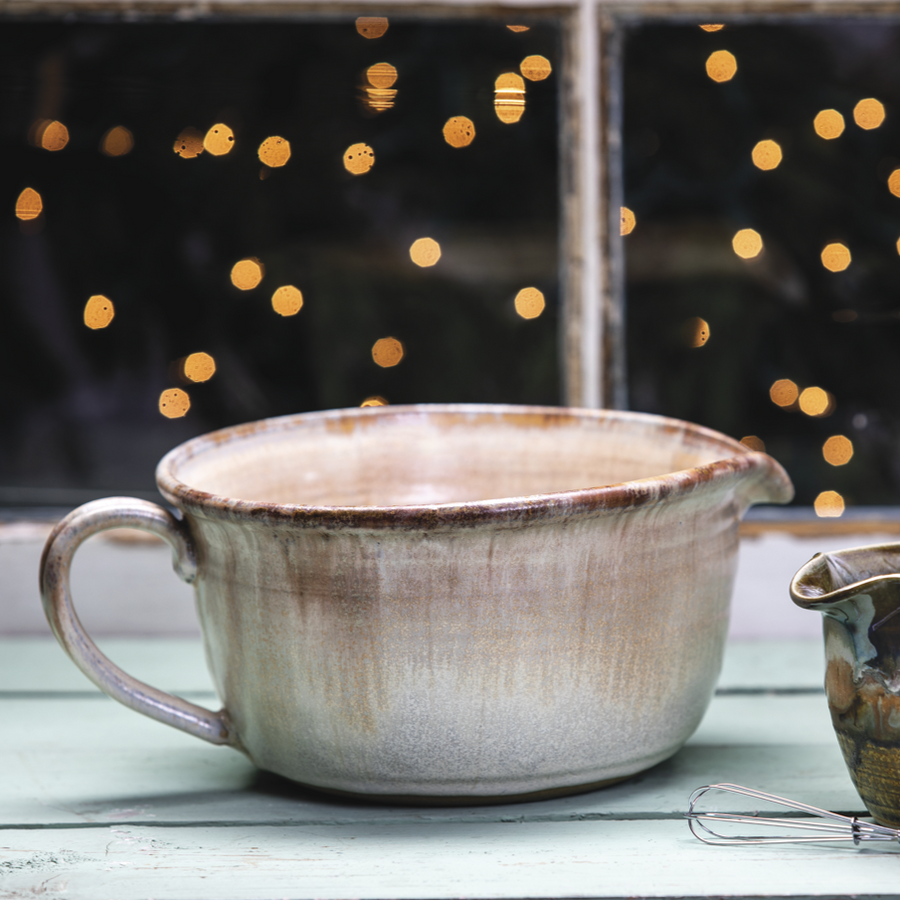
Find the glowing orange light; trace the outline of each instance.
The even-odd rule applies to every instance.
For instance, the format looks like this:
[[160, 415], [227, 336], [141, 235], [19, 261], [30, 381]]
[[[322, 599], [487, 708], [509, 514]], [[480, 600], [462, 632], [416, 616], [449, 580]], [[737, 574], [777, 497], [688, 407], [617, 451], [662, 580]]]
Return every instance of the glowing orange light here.
[[360, 405], [360, 407], [377, 407], [389, 405], [387, 400], [385, 398], [378, 395], [374, 395], [366, 398]]
[[831, 399], [826, 391], [818, 387], [810, 387], [803, 390], [799, 397], [799, 405], [802, 412], [807, 415], [813, 417], [820, 417], [826, 414], [832, 404]]
[[515, 73], [503, 73], [495, 80], [495, 112], [499, 120], [506, 124], [516, 123], [520, 120], [525, 108], [525, 83], [521, 76]]
[[851, 254], [848, 248], [842, 243], [835, 242], [825, 246], [821, 253], [821, 260], [824, 267], [830, 271], [835, 272], [842, 271], [848, 268], [852, 260]]
[[216, 371], [216, 366], [214, 358], [210, 355], [204, 352], [191, 353], [184, 361], [183, 368], [185, 377], [194, 382], [205, 382], [212, 378]]
[[636, 226], [636, 217], [633, 211], [626, 207], [620, 207], [620, 235], [624, 236], [630, 234]]
[[15, 214], [17, 218], [23, 221], [27, 221], [35, 219], [40, 215], [43, 209], [43, 202], [40, 194], [34, 189], [27, 187], [22, 191], [17, 199], [15, 209]]
[[369, 172], [375, 163], [375, 157], [373, 149], [365, 143], [357, 143], [347, 148], [344, 153], [343, 157], [343, 161], [345, 169], [352, 174], [359, 175]]
[[853, 112], [854, 120], [859, 127], [868, 130], [876, 129], [884, 122], [885, 116], [885, 110], [883, 104], [876, 99], [872, 98], [860, 100], [855, 107]]
[[551, 63], [545, 57], [538, 55], [533, 55], [525, 58], [520, 64], [520, 72], [527, 79], [535, 82], [544, 80], [549, 77], [552, 71]]
[[530, 30], [530, 26], [520, 25], [507, 25], [506, 28], [515, 33], [521, 33]]
[[65, 125], [57, 121], [51, 121], [43, 125], [40, 134], [39, 144], [43, 149], [54, 152], [61, 150], [69, 143], [69, 133]]
[[725, 28], [725, 24], [703, 24], [698, 26], [703, 30], [710, 33], [719, 31]]
[[821, 492], [816, 498], [814, 502], [814, 508], [817, 516], [822, 517], [840, 517], [843, 513], [845, 509], [845, 504], [843, 498], [839, 493], [830, 490]]
[[772, 140], [764, 140], [757, 143], [753, 149], [752, 154], [752, 160], [755, 166], [760, 169], [765, 171], [772, 170], [778, 167], [782, 160], [782, 150], [778, 143]]
[[845, 129], [845, 124], [843, 116], [837, 111], [833, 109], [827, 109], [819, 112], [814, 119], [814, 128], [817, 134], [824, 139], [831, 140], [838, 138]]
[[778, 406], [783, 408], [792, 406], [797, 400], [799, 396], [799, 389], [794, 381], [787, 379], [780, 379], [773, 383], [769, 390], [770, 399]]
[[888, 186], [891, 193], [896, 196], [900, 197], [900, 169], [896, 169], [890, 174], [888, 181]]
[[744, 445], [753, 451], [760, 452], [765, 452], [766, 449], [765, 444], [762, 439], [755, 435], [749, 435], [741, 438], [740, 443]]
[[131, 152], [134, 146], [134, 141], [133, 136], [129, 129], [122, 126], [116, 126], [106, 131], [101, 140], [100, 145], [100, 149], [103, 154], [110, 157], [117, 157], [126, 155]]
[[398, 74], [396, 68], [389, 63], [383, 62], [369, 67], [366, 72], [366, 79], [368, 84], [364, 86], [364, 103], [367, 108], [376, 113], [385, 111], [392, 108], [398, 92], [391, 87], [397, 80]]
[[822, 449], [824, 459], [833, 466], [839, 466], [846, 465], [851, 459], [854, 453], [854, 448], [851, 440], [843, 435], [834, 435], [826, 440]]
[[706, 65], [706, 71], [709, 77], [713, 80], [720, 83], [729, 81], [733, 78], [737, 71], [737, 61], [733, 54], [725, 50], [720, 50], [711, 54], [707, 60]]
[[369, 82], [373, 87], [382, 88], [391, 88], [396, 81], [398, 76], [397, 69], [392, 65], [385, 62], [372, 65], [367, 69], [366, 76]]
[[173, 149], [176, 154], [185, 159], [190, 159], [195, 158], [204, 152], [203, 141], [203, 137], [199, 131], [192, 127], [187, 127], [180, 133], [173, 146]]
[[203, 146], [212, 156], [220, 156], [228, 154], [234, 148], [234, 134], [232, 129], [227, 125], [220, 123], [212, 126], [206, 134], [203, 140]]
[[543, 293], [539, 290], [532, 287], [521, 289], [517, 294], [514, 302], [516, 311], [523, 319], [532, 319], [537, 317], [542, 313], [545, 308], [545, 299]]
[[360, 17], [356, 19], [356, 29], [359, 34], [365, 38], [370, 39], [374, 39], [382, 37], [388, 31], [389, 23], [387, 17]]
[[421, 267], [430, 267], [435, 265], [439, 260], [441, 256], [441, 249], [439, 243], [428, 236], [414, 241], [410, 248], [410, 257], [415, 264]]
[[297, 314], [303, 306], [303, 299], [302, 292], [293, 285], [287, 285], [279, 288], [272, 294], [271, 303], [275, 312], [284, 317], [292, 316]]
[[396, 366], [402, 359], [404, 355], [404, 348], [400, 341], [392, 337], [387, 337], [378, 340], [372, 347], [372, 358], [377, 365], [384, 368]]
[[188, 411], [190, 407], [190, 398], [186, 391], [176, 388], [164, 390], [159, 399], [158, 407], [161, 414], [168, 418], [176, 418], [183, 417]]
[[283, 167], [289, 161], [291, 154], [291, 148], [288, 140], [279, 136], [271, 136], [264, 140], [260, 145], [258, 151], [258, 157], [265, 165], [271, 168]]
[[735, 253], [740, 257], [744, 259], [756, 258], [763, 249], [763, 242], [761, 236], [753, 229], [740, 229], [734, 236], [732, 240], [732, 245]]
[[686, 343], [693, 348], [698, 348], [703, 346], [708, 342], [711, 333], [709, 325], [704, 319], [697, 317], [693, 317], [685, 322], [683, 326], [683, 333]]
[[466, 117], [462, 116], [457, 116], [448, 119], [443, 128], [443, 135], [446, 142], [450, 145], [457, 148], [465, 147], [471, 144], [475, 137], [475, 130], [474, 123]]
[[237, 288], [244, 291], [256, 288], [264, 277], [265, 269], [262, 263], [255, 256], [238, 261], [233, 267], [231, 271], [231, 281]]
[[106, 328], [113, 320], [115, 313], [113, 302], [103, 295], [95, 295], [90, 297], [85, 306], [83, 316], [84, 323], [89, 329], [96, 330]]

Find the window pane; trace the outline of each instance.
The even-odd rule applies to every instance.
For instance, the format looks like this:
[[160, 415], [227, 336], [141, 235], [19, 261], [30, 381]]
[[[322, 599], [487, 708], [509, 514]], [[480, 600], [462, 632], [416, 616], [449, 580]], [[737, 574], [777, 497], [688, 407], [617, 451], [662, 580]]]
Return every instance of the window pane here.
[[823, 491], [836, 491], [849, 504], [900, 504], [900, 354], [895, 350], [900, 332], [900, 199], [887, 184], [900, 163], [900, 30], [896, 25], [857, 21], [803, 25], [728, 25], [712, 32], [696, 26], [647, 26], [630, 33], [626, 54], [624, 124], [627, 207], [634, 212], [636, 225], [626, 237], [630, 398], [633, 407], [694, 420], [740, 438], [755, 438], [787, 467], [798, 489], [797, 503], [812, 504]]
[[[0, 35], [0, 136], [3, 166], [0, 362], [4, 387], [5, 428], [0, 453], [0, 502], [28, 498], [11, 487], [146, 488], [161, 454], [187, 437], [236, 422], [312, 409], [358, 405], [371, 396], [405, 402], [559, 402], [557, 335], [557, 26], [544, 22], [514, 33], [503, 23], [390, 23], [380, 36], [349, 19], [344, 23], [240, 22], [197, 24], [5, 23]], [[536, 288], [544, 300], [524, 304], [514, 299], [525, 288]], [[521, 83], [497, 92], [494, 81], [507, 72]]]

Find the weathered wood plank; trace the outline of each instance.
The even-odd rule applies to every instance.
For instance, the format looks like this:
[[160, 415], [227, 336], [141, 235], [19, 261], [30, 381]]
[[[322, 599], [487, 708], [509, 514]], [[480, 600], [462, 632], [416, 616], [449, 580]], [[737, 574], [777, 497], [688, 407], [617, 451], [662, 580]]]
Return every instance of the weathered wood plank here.
[[[256, 770], [249, 761], [231, 749], [214, 747], [142, 717], [103, 698], [35, 701], [0, 700], [0, 718], [4, 723], [4, 742], [0, 752], [0, 826], [81, 826], [117, 822], [158, 823], [388, 823], [402, 821], [446, 821], [461, 822], [655, 818], [680, 816], [693, 789], [711, 781], [733, 781], [839, 810], [863, 812], [841, 759], [822, 696], [757, 697], [716, 697], [704, 722], [686, 747], [671, 760], [620, 785], [587, 794], [532, 803], [501, 806], [441, 809], [388, 806], [334, 799]], [[732, 810], [740, 809], [740, 801], [732, 799]]]
[[242, 900], [285, 897], [306, 898], [698, 897], [898, 896], [897, 850], [858, 851], [851, 846], [747, 847], [708, 847], [691, 837], [684, 821], [587, 822], [361, 825], [156, 828], [119, 825], [97, 829], [4, 832], [0, 843], [0, 898], [59, 894], [72, 900], [114, 897], [124, 900], [151, 897], [162, 900], [226, 897]]

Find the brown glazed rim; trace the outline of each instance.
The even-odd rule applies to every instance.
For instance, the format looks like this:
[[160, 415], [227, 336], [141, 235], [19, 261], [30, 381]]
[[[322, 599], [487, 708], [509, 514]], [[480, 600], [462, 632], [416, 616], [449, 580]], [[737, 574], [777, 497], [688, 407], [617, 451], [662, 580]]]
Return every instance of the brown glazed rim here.
[[[432, 530], [443, 526], [462, 527], [485, 523], [510, 527], [533, 521], [608, 514], [676, 499], [701, 491], [726, 488], [729, 481], [742, 485], [743, 502], [739, 502], [740, 512], [753, 502], [789, 502], [794, 495], [790, 480], [780, 465], [766, 454], [750, 450], [739, 442], [713, 430], [692, 423], [646, 413], [539, 406], [463, 404], [426, 404], [342, 409], [285, 416], [229, 427], [189, 440], [167, 453], [156, 468], [156, 480], [162, 495], [175, 506], [197, 517], [228, 521], [249, 521], [330, 529], [393, 529]], [[228, 498], [191, 488], [174, 475], [180, 464], [220, 445], [263, 433], [288, 431], [307, 423], [322, 423], [337, 430], [346, 430], [348, 420], [358, 422], [415, 417], [434, 414], [449, 420], [501, 419], [520, 425], [612, 420], [650, 424], [662, 433], [681, 432], [705, 444], [717, 445], [733, 455], [706, 465], [634, 481], [559, 492], [446, 504], [382, 506], [310, 506]]]
[[818, 570], [827, 565], [828, 558], [836, 556], [845, 557], [862, 557], [869, 556], [882, 557], [890, 553], [896, 555], [900, 547], [899, 542], [889, 542], [835, 550], [816, 554], [798, 570], [790, 582], [789, 591], [792, 601], [799, 607], [816, 611], [821, 611], [860, 594], [865, 594], [886, 584], [900, 582], [900, 575], [890, 572], [860, 580], [844, 587], [829, 591], [823, 590], [817, 577]]

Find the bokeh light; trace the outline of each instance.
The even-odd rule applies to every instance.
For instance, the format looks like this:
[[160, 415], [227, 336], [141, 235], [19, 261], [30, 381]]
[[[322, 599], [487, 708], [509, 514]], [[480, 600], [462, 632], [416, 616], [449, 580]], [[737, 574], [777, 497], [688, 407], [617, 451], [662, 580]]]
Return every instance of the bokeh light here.
[[739, 230], [734, 236], [732, 240], [732, 245], [735, 253], [740, 257], [744, 259], [749, 259], [754, 258], [759, 255], [763, 248], [763, 242], [761, 237], [758, 232], [753, 229], [748, 228]]
[[817, 135], [827, 140], [832, 140], [837, 138], [842, 134], [845, 129], [845, 122], [843, 116], [837, 111], [833, 109], [827, 109], [819, 112], [814, 119], [814, 128]]
[[737, 61], [733, 54], [725, 50], [720, 50], [712, 53], [706, 61], [706, 71], [709, 77], [713, 80], [720, 83], [729, 81], [733, 78], [737, 71]]
[[275, 312], [284, 317], [292, 316], [297, 314], [303, 306], [303, 298], [302, 293], [299, 289], [292, 285], [287, 285], [278, 288], [273, 294], [271, 300], [272, 307]]
[[375, 156], [374, 151], [371, 147], [364, 143], [358, 143], [352, 145], [346, 149], [343, 155], [343, 163], [346, 170], [352, 174], [357, 175], [361, 175], [369, 172], [375, 163]]
[[376, 113], [393, 108], [398, 91], [391, 88], [397, 79], [398, 75], [396, 68], [389, 63], [382, 62], [372, 65], [367, 69], [364, 102], [366, 107]]
[[772, 140], [763, 140], [756, 144], [751, 154], [754, 165], [761, 170], [768, 171], [772, 170], [778, 167], [782, 160], [782, 151], [780, 145], [776, 142]]
[[784, 408], [792, 406], [798, 400], [799, 394], [799, 389], [796, 383], [789, 379], [779, 379], [772, 384], [769, 391], [770, 398], [775, 405]]
[[289, 161], [291, 154], [291, 148], [288, 140], [279, 136], [270, 136], [261, 143], [258, 150], [258, 157], [263, 164], [271, 168], [276, 168], [283, 167]]
[[439, 260], [441, 256], [441, 248], [437, 241], [429, 237], [418, 238], [411, 246], [409, 252], [412, 260], [415, 264], [421, 267], [427, 267], [434, 266]]
[[841, 466], [847, 464], [851, 459], [854, 453], [854, 448], [851, 440], [843, 435], [834, 435], [826, 440], [822, 449], [823, 456], [826, 461], [833, 466]]
[[851, 262], [852, 258], [849, 250], [843, 243], [835, 242], [825, 246], [821, 253], [821, 260], [824, 267], [830, 271], [837, 272], [847, 269]]
[[39, 146], [46, 150], [53, 152], [61, 150], [69, 143], [69, 133], [67, 127], [62, 123], [58, 121], [49, 121], [42, 124], [36, 135]]
[[379, 395], [374, 395], [366, 398], [360, 405], [361, 408], [368, 407], [377, 407], [389, 405], [387, 400], [383, 397]]
[[525, 58], [520, 64], [520, 71], [523, 76], [529, 80], [535, 82], [544, 80], [549, 77], [552, 71], [551, 63], [545, 57], [538, 55], [532, 55]]
[[262, 263], [255, 257], [249, 257], [236, 262], [231, 271], [231, 282], [239, 289], [245, 291], [254, 289], [259, 285], [265, 275], [265, 269]]
[[396, 81], [398, 76], [397, 69], [392, 65], [386, 62], [382, 62], [373, 65], [368, 68], [366, 72], [367, 79], [373, 87], [384, 88], [391, 88]]
[[545, 298], [542, 292], [536, 288], [532, 287], [521, 289], [517, 294], [514, 302], [516, 311], [518, 315], [525, 319], [533, 319], [539, 316], [545, 308]]
[[83, 314], [84, 325], [93, 330], [104, 329], [111, 323], [115, 315], [114, 305], [105, 295], [95, 295], [90, 297], [85, 306]]
[[620, 207], [620, 235], [624, 236], [630, 234], [636, 226], [636, 217], [633, 211], [626, 207]]
[[35, 190], [27, 186], [20, 194], [17, 199], [15, 209], [15, 214], [17, 218], [23, 221], [29, 221], [37, 218], [41, 213], [43, 209], [43, 202], [40, 194]]
[[121, 126], [115, 126], [106, 131], [101, 140], [100, 145], [100, 149], [103, 154], [110, 157], [118, 157], [126, 155], [131, 152], [134, 146], [134, 139], [131, 132], [128, 128]]
[[884, 122], [885, 116], [885, 110], [883, 104], [875, 98], [867, 98], [858, 102], [854, 109], [853, 114], [854, 120], [859, 127], [866, 130], [870, 130], [878, 128]]
[[168, 418], [179, 418], [185, 416], [191, 405], [189, 396], [186, 391], [178, 388], [164, 390], [160, 395], [158, 404], [159, 412], [164, 416]]
[[526, 32], [530, 30], [530, 26], [520, 25], [507, 25], [506, 28], [515, 33], [519, 33]]
[[764, 441], [756, 435], [749, 435], [741, 438], [740, 443], [742, 444], [752, 451], [761, 452], [765, 452], [766, 449]]
[[234, 148], [234, 134], [232, 129], [227, 124], [219, 123], [212, 126], [207, 132], [203, 140], [203, 146], [211, 155], [220, 156], [228, 154]]
[[398, 365], [403, 358], [404, 354], [404, 348], [400, 341], [392, 337], [386, 337], [378, 340], [373, 346], [371, 351], [374, 362], [379, 366], [383, 368], [392, 367]]
[[451, 146], [458, 148], [469, 146], [475, 138], [476, 134], [474, 124], [470, 119], [464, 116], [458, 116], [448, 119], [443, 128], [443, 135], [446, 142]]
[[888, 186], [891, 193], [895, 196], [900, 197], [900, 169], [895, 169], [890, 175], [888, 181]]
[[822, 417], [828, 414], [833, 406], [833, 400], [826, 391], [819, 387], [808, 387], [801, 392], [798, 401], [800, 409], [803, 413], [811, 417]]
[[709, 325], [706, 320], [699, 317], [692, 317], [684, 322], [682, 326], [682, 333], [685, 343], [692, 348], [698, 348], [703, 346], [708, 342], [711, 333]]
[[355, 23], [357, 32], [366, 39], [376, 39], [382, 37], [388, 29], [389, 23], [387, 17], [358, 17]]
[[506, 124], [517, 123], [521, 118], [525, 109], [525, 83], [520, 75], [511, 72], [502, 74], [495, 80], [495, 98], [494, 102], [495, 112], [499, 120]]
[[198, 383], [205, 382], [212, 378], [216, 371], [216, 366], [214, 358], [210, 354], [203, 352], [197, 352], [191, 354], [184, 360], [183, 369], [185, 377], [191, 381]]
[[710, 33], [719, 31], [725, 28], [725, 24], [701, 24], [699, 27], [703, 30]]
[[816, 498], [814, 502], [814, 507], [816, 515], [820, 517], [840, 517], [843, 513], [845, 509], [845, 505], [843, 497], [837, 492], [829, 490], [821, 492]]
[[204, 152], [203, 141], [203, 135], [196, 129], [192, 127], [184, 128], [174, 143], [173, 149], [176, 154], [185, 159], [190, 159], [195, 158]]

